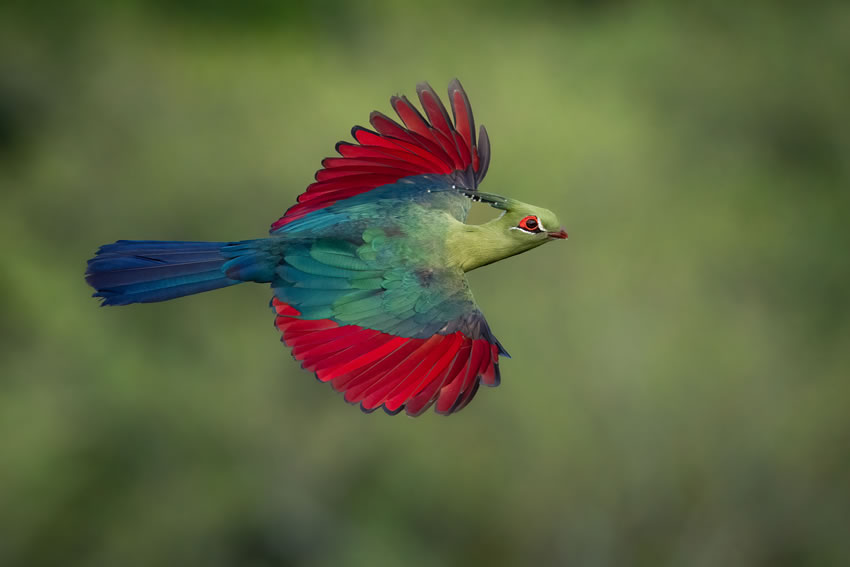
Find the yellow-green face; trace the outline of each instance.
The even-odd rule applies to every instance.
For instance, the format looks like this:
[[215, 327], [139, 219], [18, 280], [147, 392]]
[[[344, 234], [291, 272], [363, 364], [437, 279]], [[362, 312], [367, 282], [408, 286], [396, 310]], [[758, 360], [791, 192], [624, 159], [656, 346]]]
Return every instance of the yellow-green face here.
[[512, 200], [500, 221], [500, 223], [509, 234], [517, 247], [526, 250], [540, 245], [549, 241], [567, 238], [567, 233], [555, 214], [547, 209]]

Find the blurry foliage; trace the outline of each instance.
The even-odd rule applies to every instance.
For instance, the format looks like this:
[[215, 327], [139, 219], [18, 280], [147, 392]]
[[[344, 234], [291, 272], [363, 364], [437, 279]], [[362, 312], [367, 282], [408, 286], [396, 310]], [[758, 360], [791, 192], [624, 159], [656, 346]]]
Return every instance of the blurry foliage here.
[[[126, 0], [122, 2], [12, 2], [0, 7], [0, 298], [0, 565], [473, 565], [847, 565], [850, 486], [850, 310], [847, 212], [850, 208], [850, 8], [846, 3], [494, 2], [224, 2]], [[82, 278], [85, 261], [99, 244], [119, 238], [228, 239], [258, 237], [308, 183], [323, 156], [374, 108], [389, 112], [388, 97], [427, 79], [441, 92], [452, 76], [460, 77], [493, 141], [494, 158], [484, 189], [552, 208], [566, 224], [571, 238], [470, 274], [473, 288], [494, 330], [515, 358], [503, 364], [503, 384], [449, 419], [363, 415], [296, 367], [272, 328], [266, 288], [245, 286], [157, 305], [99, 310]]]

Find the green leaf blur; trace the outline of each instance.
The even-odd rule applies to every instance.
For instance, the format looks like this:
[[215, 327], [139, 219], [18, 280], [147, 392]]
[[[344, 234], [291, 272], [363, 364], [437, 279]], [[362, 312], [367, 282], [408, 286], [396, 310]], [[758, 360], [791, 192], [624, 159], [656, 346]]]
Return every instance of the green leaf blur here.
[[[850, 4], [659, 2], [418, 2], [324, 0], [317, 2], [90, 1], [10, 3], [0, 12], [0, 565], [118, 566], [342, 565], [821, 566], [850, 564], [850, 221]], [[365, 415], [297, 367], [272, 326], [268, 288], [243, 286], [161, 304], [99, 309], [83, 279], [84, 263], [99, 245], [120, 238], [218, 240], [260, 237], [311, 180], [320, 160], [375, 108], [389, 113], [388, 97], [427, 79], [440, 92], [457, 75], [493, 141], [493, 160], [484, 189], [549, 208], [564, 222], [571, 238], [474, 272], [470, 281], [495, 333], [514, 357], [502, 364], [503, 383], [451, 418]]]

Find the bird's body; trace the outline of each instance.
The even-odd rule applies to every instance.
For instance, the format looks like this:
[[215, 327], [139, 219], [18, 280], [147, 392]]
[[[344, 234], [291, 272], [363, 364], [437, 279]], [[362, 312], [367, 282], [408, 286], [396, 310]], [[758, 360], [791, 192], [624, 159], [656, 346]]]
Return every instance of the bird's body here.
[[[431, 88], [420, 84], [419, 93], [430, 124], [404, 98], [391, 99], [406, 128], [375, 112], [371, 119], [378, 132], [355, 128], [353, 132], [360, 145], [338, 145], [342, 158], [326, 158], [315, 182], [263, 239], [219, 243], [139, 241], [120, 241], [102, 247], [88, 265], [87, 279], [105, 305], [160, 301], [246, 282], [271, 284], [277, 327], [301, 364], [345, 394], [346, 399], [368, 411], [381, 407], [392, 414], [404, 409], [416, 416], [435, 402], [438, 413], [456, 412], [470, 402], [480, 382], [493, 386], [499, 382], [498, 356], [507, 354], [491, 332], [469, 289], [465, 272], [565, 236], [554, 214], [544, 209], [476, 190], [489, 164], [489, 142], [482, 126], [480, 144], [476, 146], [471, 111], [460, 84], [453, 80], [448, 91], [455, 116], [454, 126]], [[464, 223], [473, 199], [503, 210], [502, 217], [479, 226]]]

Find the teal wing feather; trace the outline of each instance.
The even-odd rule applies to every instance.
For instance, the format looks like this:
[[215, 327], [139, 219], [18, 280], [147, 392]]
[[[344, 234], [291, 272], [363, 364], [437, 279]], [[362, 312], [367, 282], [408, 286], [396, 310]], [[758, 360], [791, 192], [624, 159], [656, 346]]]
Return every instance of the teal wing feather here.
[[396, 208], [396, 214], [374, 218], [369, 227], [358, 234], [339, 232], [332, 223], [322, 229], [326, 236], [283, 239], [281, 257], [272, 282], [277, 327], [303, 367], [345, 394], [345, 399], [369, 412], [381, 406], [390, 414], [405, 409], [409, 415], [419, 415], [434, 403], [438, 413], [450, 414], [464, 408], [477, 392], [480, 382], [493, 387], [499, 383], [498, 357], [508, 355], [490, 330], [473, 297], [462, 270], [439, 265], [439, 240], [432, 236], [418, 241], [407, 233], [416, 223], [416, 206]]
[[[466, 190], [454, 184], [451, 179], [440, 175], [421, 175], [406, 178], [370, 191], [338, 202], [300, 217], [276, 229], [272, 234], [290, 238], [301, 237], [331, 236], [355, 238], [368, 228], [386, 225], [388, 219], [410, 216], [419, 221], [429, 221], [421, 216], [437, 217], [446, 214], [461, 222], [466, 220], [473, 200], [481, 198], [479, 193]], [[411, 207], [415, 207], [416, 213], [411, 213]], [[422, 225], [427, 228], [427, 222]]]
[[[403, 337], [426, 338], [442, 330], [451, 322], [478, 310], [464, 274], [460, 270], [412, 264], [408, 260], [395, 263], [396, 255], [376, 253], [373, 243], [376, 230], [364, 236], [371, 240], [359, 245], [345, 240], [321, 239], [291, 246], [285, 252], [272, 285], [276, 298], [298, 310], [303, 319], [329, 319], [341, 325], [356, 325]], [[399, 243], [384, 238], [381, 252], [397, 248]]]

